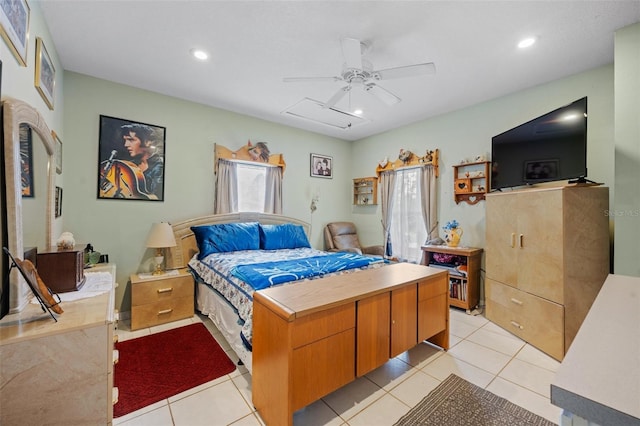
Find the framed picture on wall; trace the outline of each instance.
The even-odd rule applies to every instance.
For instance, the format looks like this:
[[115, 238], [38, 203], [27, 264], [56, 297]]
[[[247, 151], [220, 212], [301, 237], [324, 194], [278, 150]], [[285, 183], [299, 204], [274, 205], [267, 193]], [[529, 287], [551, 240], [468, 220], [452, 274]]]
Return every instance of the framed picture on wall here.
[[100, 122], [98, 171], [98, 199], [107, 199], [164, 201], [165, 151], [165, 143], [166, 131], [165, 127], [101, 115]]
[[38, 37], [36, 40], [36, 51], [35, 86], [50, 110], [54, 109], [55, 70], [54, 66], [42, 39]]
[[310, 167], [310, 175], [313, 177], [332, 178], [333, 174], [333, 168], [332, 157], [323, 155], [315, 154], [311, 154]]
[[62, 197], [63, 191], [61, 187], [56, 186], [55, 197], [55, 217], [57, 218], [61, 216], [62, 216]]
[[62, 171], [62, 142], [59, 137], [55, 131], [52, 131], [52, 135], [54, 139], [55, 143], [55, 159], [56, 173], [61, 175]]
[[35, 192], [33, 174], [32, 130], [31, 127], [25, 124], [21, 124], [19, 128], [20, 152], [21, 185], [23, 198], [32, 198], [35, 196]]
[[27, 52], [29, 33], [30, 9], [26, 0], [0, 0], [0, 33], [21, 66], [27, 66]]

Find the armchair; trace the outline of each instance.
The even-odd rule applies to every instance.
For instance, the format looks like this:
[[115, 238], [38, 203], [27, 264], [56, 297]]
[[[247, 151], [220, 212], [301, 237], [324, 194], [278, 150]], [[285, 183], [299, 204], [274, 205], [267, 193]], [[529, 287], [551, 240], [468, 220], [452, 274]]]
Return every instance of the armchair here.
[[351, 222], [333, 222], [326, 225], [324, 230], [325, 250], [330, 252], [347, 251], [371, 255], [384, 256], [384, 251], [382, 245], [369, 246], [365, 247], [361, 246], [357, 233], [355, 225]]

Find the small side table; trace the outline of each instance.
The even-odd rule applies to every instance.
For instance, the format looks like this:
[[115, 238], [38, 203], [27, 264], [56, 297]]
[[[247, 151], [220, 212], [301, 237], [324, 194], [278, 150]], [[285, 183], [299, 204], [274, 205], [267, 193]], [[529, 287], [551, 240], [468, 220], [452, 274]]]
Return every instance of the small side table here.
[[[479, 299], [479, 290], [481, 259], [483, 249], [470, 247], [451, 247], [444, 245], [426, 245], [422, 247], [423, 253], [422, 264], [433, 267], [445, 269], [449, 271], [449, 278], [450, 306], [452, 306], [464, 309], [469, 313], [478, 305]], [[454, 261], [450, 262], [437, 260], [434, 254], [438, 254], [454, 256]], [[466, 265], [467, 269], [466, 275], [460, 271], [455, 267], [459, 265]]]
[[131, 330], [135, 330], [166, 323], [194, 316], [194, 283], [193, 276], [185, 269], [167, 272], [163, 275], [139, 274], [131, 274]]

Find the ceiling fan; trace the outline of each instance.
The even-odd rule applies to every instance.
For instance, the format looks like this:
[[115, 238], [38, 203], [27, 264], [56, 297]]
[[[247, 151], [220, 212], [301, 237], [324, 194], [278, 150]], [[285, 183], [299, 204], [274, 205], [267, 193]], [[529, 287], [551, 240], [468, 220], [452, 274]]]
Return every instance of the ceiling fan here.
[[370, 61], [366, 60], [363, 56], [370, 50], [370, 45], [354, 38], [343, 38], [341, 42], [343, 54], [345, 61], [340, 75], [331, 77], [284, 77], [283, 82], [335, 82], [342, 81], [348, 84], [340, 88], [324, 105], [324, 108], [331, 108], [336, 104], [355, 87], [361, 87], [368, 93], [373, 95], [388, 105], [394, 105], [402, 101], [399, 97], [376, 83], [378, 81], [432, 74], [435, 74], [435, 63], [422, 63], [379, 70], [374, 70]]

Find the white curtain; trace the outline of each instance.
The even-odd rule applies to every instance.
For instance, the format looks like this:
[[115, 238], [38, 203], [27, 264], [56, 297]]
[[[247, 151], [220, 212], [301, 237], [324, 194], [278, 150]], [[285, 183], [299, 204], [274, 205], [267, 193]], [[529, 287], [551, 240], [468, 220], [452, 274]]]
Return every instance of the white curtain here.
[[427, 231], [427, 240], [433, 239], [438, 237], [437, 202], [436, 191], [436, 182], [435, 167], [429, 165], [422, 168], [422, 179], [421, 192], [424, 224]]
[[436, 200], [435, 171], [432, 166], [422, 166], [396, 170], [395, 177], [389, 199], [386, 202], [386, 209], [390, 218], [389, 229], [389, 236], [391, 252], [391, 256], [401, 261], [416, 263], [420, 262], [422, 255], [421, 247], [427, 239], [437, 236], [437, 211]]
[[381, 172], [379, 184], [381, 193], [381, 204], [382, 218], [381, 220], [383, 229], [384, 241], [384, 251], [385, 257], [392, 257], [392, 250], [390, 240], [391, 215], [394, 207], [390, 201], [392, 201], [396, 175], [394, 171]]
[[282, 214], [282, 167], [271, 166], [266, 168], [265, 185], [265, 193], [264, 212], [278, 214]]
[[238, 208], [238, 193], [237, 189], [238, 185], [237, 180], [237, 163], [230, 161], [219, 159], [216, 186], [216, 193], [214, 209], [214, 214], [221, 214], [237, 212]]
[[[221, 214], [242, 211], [257, 211], [278, 214], [282, 214], [282, 167], [257, 163], [247, 163], [231, 160], [219, 159], [216, 186], [216, 192], [214, 214]], [[245, 209], [241, 206], [250, 204], [250, 210]], [[259, 205], [254, 203], [258, 200]], [[263, 203], [259, 201], [263, 199]]]

